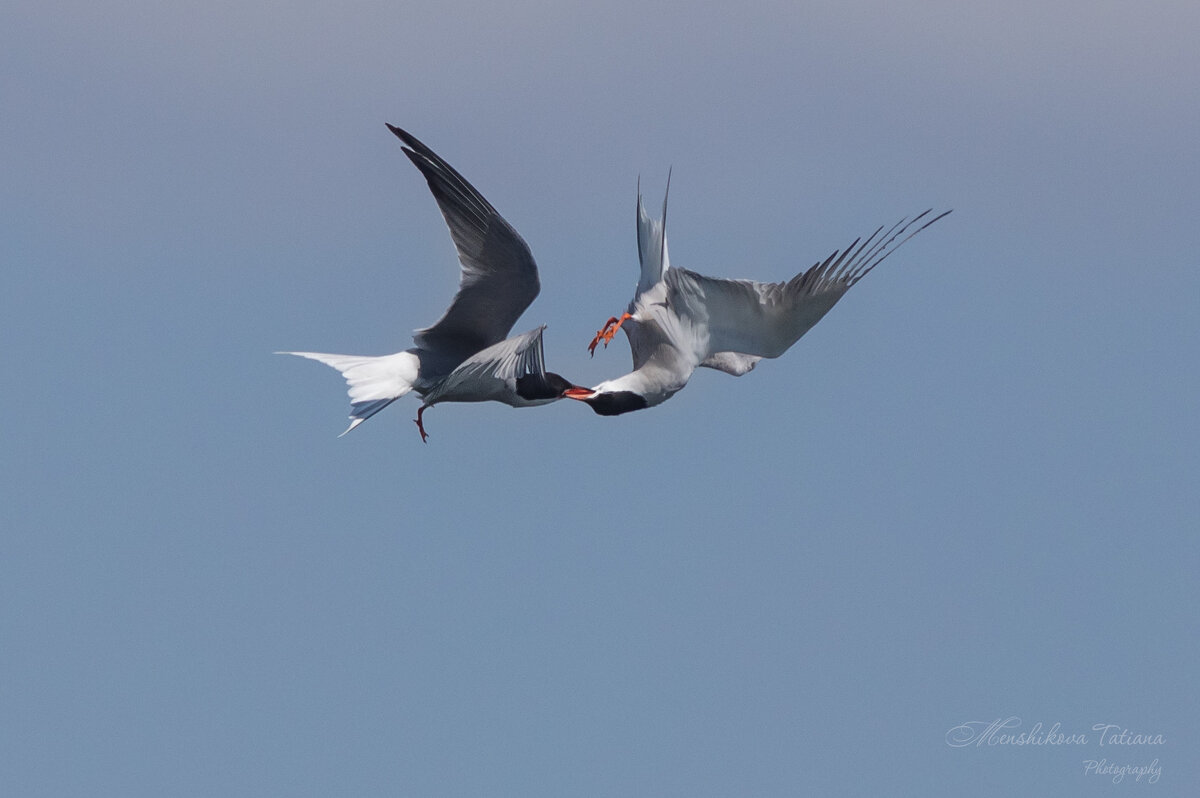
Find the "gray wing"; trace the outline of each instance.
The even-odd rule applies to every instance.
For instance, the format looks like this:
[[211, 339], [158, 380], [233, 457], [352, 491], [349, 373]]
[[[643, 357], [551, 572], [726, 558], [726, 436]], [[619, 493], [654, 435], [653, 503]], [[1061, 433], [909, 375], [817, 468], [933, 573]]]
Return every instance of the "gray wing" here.
[[499, 401], [514, 405], [529, 404], [516, 393], [517, 381], [531, 379], [536, 381], [545, 379], [543, 340], [544, 325], [497, 343], [470, 356], [424, 397], [425, 405], [431, 405], [441, 401]]
[[415, 333], [414, 340], [418, 346], [462, 358], [504, 340], [517, 320], [538, 295], [540, 286], [536, 264], [526, 242], [468, 181], [430, 149], [406, 131], [387, 125], [404, 144], [404, 152], [425, 177], [443, 215], [457, 250], [462, 267], [459, 289], [449, 307], [436, 323]]
[[[687, 316], [694, 327], [708, 333], [702, 349], [702, 364], [731, 373], [749, 371], [757, 358], [777, 358], [819, 321], [850, 288], [911, 237], [946, 215], [948, 211], [914, 228], [931, 211], [926, 211], [910, 220], [903, 220], [881, 235], [882, 227], [866, 239], [857, 241], [786, 282], [772, 283], [710, 278], [684, 269], [672, 268], [665, 275], [668, 291], [668, 303], [679, 316]], [[749, 357], [725, 359], [726, 352]]]

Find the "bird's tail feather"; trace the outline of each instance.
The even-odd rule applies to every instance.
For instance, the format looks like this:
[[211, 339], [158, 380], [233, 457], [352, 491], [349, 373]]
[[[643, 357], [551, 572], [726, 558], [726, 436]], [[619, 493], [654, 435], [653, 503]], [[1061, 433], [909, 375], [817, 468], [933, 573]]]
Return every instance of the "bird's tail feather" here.
[[419, 360], [413, 352], [406, 351], [384, 356], [364, 356], [301, 352], [279, 352], [311, 359], [323, 363], [341, 372], [347, 383], [351, 403], [350, 426], [340, 434], [344, 435], [370, 417], [412, 390], [418, 376]]
[[666, 212], [670, 181], [670, 172], [668, 172], [667, 187], [664, 197], [661, 217], [655, 220], [650, 217], [644, 206], [640, 189], [640, 178], [638, 184], [637, 209], [637, 237], [641, 270], [637, 291], [637, 295], [644, 293], [662, 280], [664, 272], [669, 268], [669, 258], [665, 230]]

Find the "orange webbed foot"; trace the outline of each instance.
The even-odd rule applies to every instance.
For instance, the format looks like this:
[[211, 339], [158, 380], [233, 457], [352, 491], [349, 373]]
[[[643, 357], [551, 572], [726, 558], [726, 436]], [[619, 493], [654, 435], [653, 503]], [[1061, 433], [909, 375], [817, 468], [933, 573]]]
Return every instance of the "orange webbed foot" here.
[[605, 349], [625, 321], [633, 317], [626, 311], [620, 318], [614, 317], [610, 317], [600, 331], [598, 331], [588, 347], [590, 355], [594, 356], [594, 350], [599, 343], [603, 341]]

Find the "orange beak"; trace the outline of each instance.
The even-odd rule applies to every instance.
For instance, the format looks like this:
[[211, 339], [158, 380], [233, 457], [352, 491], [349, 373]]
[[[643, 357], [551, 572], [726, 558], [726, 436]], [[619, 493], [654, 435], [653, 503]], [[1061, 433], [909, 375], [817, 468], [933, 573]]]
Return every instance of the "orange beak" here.
[[591, 398], [595, 396], [595, 391], [587, 388], [577, 387], [573, 387], [566, 390], [563, 394], [564, 397], [583, 401]]

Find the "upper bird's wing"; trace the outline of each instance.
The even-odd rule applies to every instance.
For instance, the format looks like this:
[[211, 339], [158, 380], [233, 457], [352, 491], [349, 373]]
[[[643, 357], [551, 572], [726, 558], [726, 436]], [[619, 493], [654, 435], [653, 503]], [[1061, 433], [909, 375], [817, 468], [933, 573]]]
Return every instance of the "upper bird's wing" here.
[[543, 337], [544, 325], [492, 345], [470, 356], [424, 397], [425, 405], [431, 405], [441, 401], [477, 401], [494, 400], [512, 404], [523, 404], [521, 397], [515, 392], [518, 381], [539, 383], [545, 380]]
[[[667, 271], [664, 280], [668, 288], [666, 303], [677, 315], [688, 320], [700, 342], [700, 355], [705, 364], [734, 373], [714, 356], [721, 352], [768, 358], [778, 357], [818, 322], [853, 285], [911, 237], [946, 215], [948, 211], [917, 226], [931, 211], [927, 211], [909, 220], [903, 220], [884, 233], [882, 226], [866, 239], [857, 241], [786, 282], [772, 283], [710, 278], [684, 269], [674, 268]], [[735, 361], [731, 366], [747, 365]]]
[[404, 152], [423, 174], [442, 212], [457, 250], [462, 268], [458, 292], [449, 307], [436, 323], [415, 333], [414, 339], [418, 346], [462, 358], [504, 340], [517, 320], [538, 295], [540, 286], [536, 264], [527, 243], [468, 181], [430, 149], [406, 131], [388, 124], [389, 129], [404, 143]]

